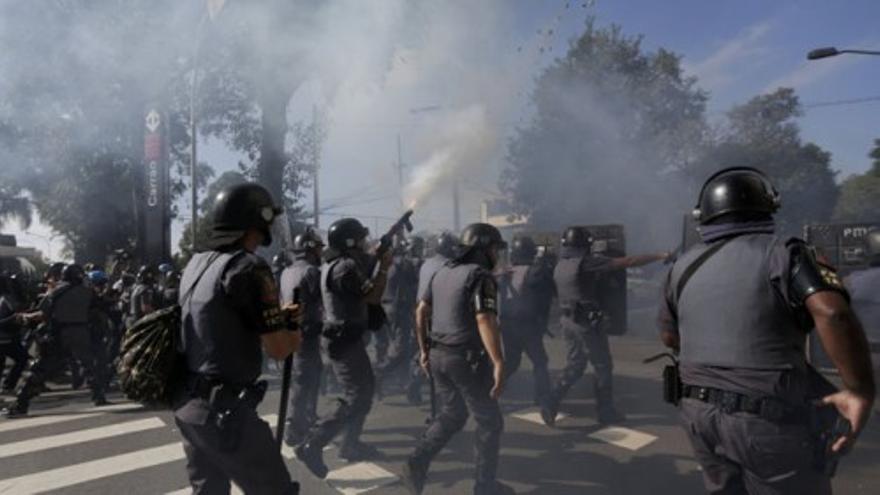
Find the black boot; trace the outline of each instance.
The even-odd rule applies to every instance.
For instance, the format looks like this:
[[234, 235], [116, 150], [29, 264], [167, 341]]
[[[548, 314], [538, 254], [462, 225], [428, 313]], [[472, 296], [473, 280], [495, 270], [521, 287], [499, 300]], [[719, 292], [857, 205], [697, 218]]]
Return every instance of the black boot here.
[[618, 424], [626, 421], [626, 416], [615, 408], [613, 401], [613, 395], [611, 386], [601, 387], [596, 383], [595, 390], [597, 417], [598, 422], [602, 425]]
[[558, 413], [558, 408], [559, 406], [558, 401], [552, 398], [547, 398], [543, 403], [540, 414], [543, 421], [549, 427], [555, 427], [556, 418]]
[[11, 419], [26, 417], [28, 415], [29, 403], [16, 400], [5, 409], [3, 410], [3, 414], [6, 418]]
[[340, 448], [339, 457], [349, 462], [357, 462], [361, 461], [381, 458], [382, 456], [381, 452], [374, 446], [359, 441], [349, 445], [344, 445]]
[[307, 468], [312, 474], [321, 479], [325, 479], [328, 473], [328, 469], [323, 460], [323, 453], [322, 448], [314, 444], [308, 443], [303, 443], [294, 450], [296, 456]]
[[427, 475], [427, 465], [419, 461], [414, 457], [410, 457], [404, 465], [403, 472], [401, 480], [403, 484], [409, 491], [413, 495], [420, 495], [423, 491]]

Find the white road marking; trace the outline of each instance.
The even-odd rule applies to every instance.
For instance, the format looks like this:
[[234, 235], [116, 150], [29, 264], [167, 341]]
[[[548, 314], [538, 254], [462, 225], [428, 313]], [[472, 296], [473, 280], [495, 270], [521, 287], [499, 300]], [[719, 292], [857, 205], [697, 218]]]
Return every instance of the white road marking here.
[[327, 479], [328, 484], [344, 495], [356, 495], [372, 491], [385, 486], [395, 483], [398, 479], [396, 475], [375, 464], [366, 462], [358, 462], [360, 463], [351, 464], [329, 472]]
[[42, 426], [55, 424], [98, 416], [101, 414], [93, 411], [93, 413], [61, 414], [37, 415], [25, 418], [17, 419], [7, 419], [0, 422], [0, 433]]
[[94, 411], [101, 412], [131, 412], [145, 409], [143, 405], [132, 402], [126, 402], [122, 403], [116, 403], [103, 406], [95, 406], [85, 410], [88, 412]]
[[61, 434], [46, 436], [28, 440], [6, 443], [0, 446], [0, 459], [13, 456], [27, 454], [49, 449], [68, 446], [98, 440], [109, 438], [121, 435], [166, 427], [165, 423], [158, 418], [151, 418], [140, 420], [132, 421]]
[[609, 427], [597, 431], [589, 435], [590, 438], [600, 440], [619, 447], [634, 451], [641, 449], [658, 439], [657, 436], [652, 435], [631, 429], [622, 427]]
[[181, 460], [185, 457], [181, 442], [161, 446], [62, 467], [33, 473], [4, 480], [0, 480], [0, 493], [14, 493], [18, 495], [27, 495], [62, 489], [69, 486], [96, 480], [154, 466]]
[[[512, 414], [512, 417], [522, 420], [538, 424], [543, 426], [545, 424], [541, 416], [540, 412], [526, 412], [522, 413]], [[557, 413], [556, 420], [558, 422], [568, 418], [567, 414], [561, 412]]]

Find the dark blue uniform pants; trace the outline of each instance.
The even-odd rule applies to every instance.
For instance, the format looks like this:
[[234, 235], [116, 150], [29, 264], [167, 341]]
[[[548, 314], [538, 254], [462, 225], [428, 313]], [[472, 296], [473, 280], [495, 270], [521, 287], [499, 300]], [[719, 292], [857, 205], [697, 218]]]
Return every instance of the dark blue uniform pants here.
[[230, 493], [230, 481], [234, 481], [246, 494], [294, 494], [298, 492], [291, 479], [268, 424], [259, 418], [254, 409], [244, 408], [239, 412], [242, 416], [239, 446], [234, 450], [228, 451], [221, 446], [225, 436], [210, 421], [203, 425], [186, 422], [174, 418], [183, 438], [184, 449], [187, 459], [187, 470], [194, 495], [226, 495]]
[[523, 325], [516, 322], [503, 321], [502, 326], [505, 357], [505, 370], [509, 379], [520, 367], [523, 352], [527, 355], [532, 364], [533, 372], [535, 402], [542, 405], [549, 396], [551, 387], [548, 365], [549, 361], [543, 341], [543, 329], [536, 325]]
[[503, 418], [498, 402], [489, 396], [493, 384], [492, 369], [488, 358], [473, 351], [435, 347], [430, 352], [430, 362], [437, 395], [439, 410], [438, 415], [430, 425], [421, 438], [412, 457], [415, 462], [427, 466], [457, 432], [465, 426], [469, 413], [473, 415], [477, 425], [474, 445], [477, 482], [493, 482], [496, 478], [499, 455], [501, 434], [503, 430]]
[[0, 343], [0, 375], [2, 375], [7, 358], [11, 359], [13, 363], [5, 377], [1, 387], [6, 391], [13, 391], [27, 364], [28, 358], [28, 354], [18, 339], [14, 338], [11, 342]]
[[321, 357], [320, 340], [320, 334], [304, 338], [300, 351], [294, 354], [293, 366], [292, 389], [289, 408], [290, 412], [287, 419], [286, 434], [291, 438], [302, 438], [317, 419], [317, 404], [319, 395], [323, 365]]
[[27, 407], [31, 399], [39, 395], [47, 379], [55, 374], [68, 364], [68, 355], [83, 365], [89, 374], [93, 400], [103, 399], [106, 382], [105, 374], [106, 368], [104, 349], [89, 329], [84, 327], [58, 329], [58, 340], [38, 345], [38, 355], [29, 365], [24, 373], [17, 391], [17, 402], [21, 405]]
[[598, 405], [610, 404], [612, 392], [613, 372], [613, 363], [607, 334], [599, 328], [588, 328], [577, 324], [569, 318], [563, 316], [561, 320], [563, 333], [567, 349], [566, 365], [549, 399], [556, 404], [560, 403], [574, 384], [584, 375], [588, 363], [592, 362], [595, 376], [594, 384]]
[[354, 446], [359, 442], [366, 418], [370, 411], [375, 390], [375, 381], [369, 357], [363, 339], [345, 344], [340, 350], [330, 343], [327, 347], [330, 364], [335, 374], [338, 386], [342, 391], [342, 397], [338, 399], [338, 405], [332, 413], [319, 419], [309, 433], [306, 441], [313, 445], [323, 447], [345, 430], [341, 448]]
[[777, 424], [752, 415], [741, 413], [731, 415], [722, 412], [718, 407], [692, 399], [683, 399], [681, 407], [681, 417], [695, 453], [696, 458], [702, 469], [705, 487], [712, 494], [784, 495], [788, 494], [809, 495], [824, 495], [831, 494], [830, 478], [812, 468], [813, 443], [806, 424]]

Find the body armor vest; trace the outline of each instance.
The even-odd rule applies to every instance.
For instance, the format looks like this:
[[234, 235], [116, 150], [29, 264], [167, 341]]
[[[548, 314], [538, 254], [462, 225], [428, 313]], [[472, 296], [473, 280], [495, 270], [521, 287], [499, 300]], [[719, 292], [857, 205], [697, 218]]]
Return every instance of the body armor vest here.
[[[774, 250], [784, 245], [783, 241], [771, 234], [746, 234], [732, 239], [695, 271], [673, 303], [676, 310], [681, 343], [681, 363], [725, 367], [759, 369], [801, 369], [805, 364], [804, 352], [805, 332], [799, 327], [796, 316], [776, 291], [769, 277], [769, 259]], [[680, 279], [687, 268], [710, 245], [700, 244], [684, 254], [674, 265], [669, 282], [670, 290], [676, 290]]]
[[[304, 336], [311, 336], [320, 334], [323, 319], [322, 310], [322, 297], [320, 287], [320, 281], [321, 277], [319, 268], [304, 259], [298, 259], [282, 272], [280, 280], [280, 291], [282, 304], [293, 304], [294, 289], [299, 289], [300, 304], [304, 307], [303, 322]], [[309, 279], [313, 279], [313, 284], [306, 283]]]
[[455, 346], [480, 345], [480, 340], [474, 305], [474, 294], [475, 284], [477, 280], [476, 276], [481, 269], [479, 265], [473, 264], [443, 266], [436, 272], [431, 283], [431, 296], [432, 316], [431, 339], [444, 345]]
[[344, 291], [334, 286], [331, 275], [337, 270], [344, 269], [362, 270], [355, 259], [347, 257], [341, 257], [323, 265], [321, 269], [321, 282], [325, 327], [342, 327], [347, 331], [365, 331], [368, 326], [368, 308], [363, 294]]
[[[204, 252], [196, 254], [184, 270], [181, 283], [181, 304], [183, 328], [182, 341], [189, 371], [232, 384], [251, 384], [261, 375], [262, 353], [259, 335], [247, 326], [243, 316], [223, 290], [222, 279], [227, 267], [237, 256], [248, 255], [239, 251], [235, 253]], [[205, 270], [199, 281], [195, 280], [204, 269]], [[189, 299], [183, 298], [192, 290]]]
[[554, 280], [556, 284], [558, 298], [561, 309], [574, 310], [576, 303], [597, 303], [598, 297], [596, 290], [599, 273], [582, 273], [580, 269], [584, 256], [561, 257], [554, 270]]

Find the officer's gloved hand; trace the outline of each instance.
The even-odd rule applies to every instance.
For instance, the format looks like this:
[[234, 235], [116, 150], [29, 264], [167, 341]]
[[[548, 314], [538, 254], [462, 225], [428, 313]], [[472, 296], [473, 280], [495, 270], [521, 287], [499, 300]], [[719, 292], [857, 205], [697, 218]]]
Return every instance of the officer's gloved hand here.
[[304, 309], [302, 305], [297, 303], [290, 303], [282, 306], [281, 310], [285, 317], [286, 321], [290, 322], [291, 330], [298, 329], [302, 326], [304, 319]]

